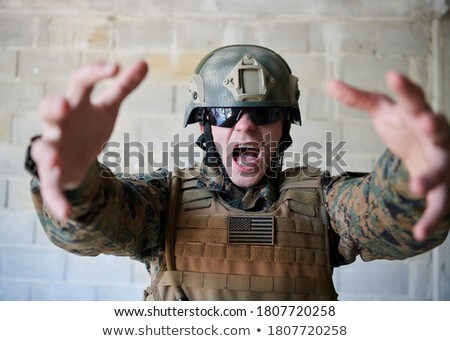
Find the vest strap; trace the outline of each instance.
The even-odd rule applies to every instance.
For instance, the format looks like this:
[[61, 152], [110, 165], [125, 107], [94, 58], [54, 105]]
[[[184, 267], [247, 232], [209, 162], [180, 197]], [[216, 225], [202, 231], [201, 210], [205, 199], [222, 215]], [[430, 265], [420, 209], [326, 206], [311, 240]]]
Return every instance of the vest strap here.
[[281, 191], [292, 188], [320, 188], [321, 186], [321, 180], [319, 179], [305, 179], [307, 180], [303, 180], [300, 182], [294, 182], [296, 181], [291, 182], [287, 182], [280, 187], [280, 191]]
[[[165, 256], [167, 271], [171, 272], [171, 271], [175, 270], [174, 257], [174, 236], [176, 213], [178, 197], [180, 186], [180, 178], [176, 176], [172, 176], [170, 190], [170, 196], [168, 208], [167, 213], [167, 219], [165, 235]], [[176, 300], [183, 301], [188, 300], [187, 297], [183, 291], [180, 286], [173, 286], [173, 290], [176, 298]]]

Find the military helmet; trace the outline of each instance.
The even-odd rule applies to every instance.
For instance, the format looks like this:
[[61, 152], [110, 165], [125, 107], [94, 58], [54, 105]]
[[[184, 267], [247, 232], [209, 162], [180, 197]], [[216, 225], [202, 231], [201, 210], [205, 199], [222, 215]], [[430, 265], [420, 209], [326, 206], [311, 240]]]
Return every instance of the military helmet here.
[[287, 108], [288, 118], [291, 123], [300, 125], [301, 121], [298, 101], [300, 94], [298, 87], [298, 78], [291, 73], [291, 69], [283, 58], [275, 52], [267, 48], [254, 45], [231, 45], [214, 50], [203, 58], [197, 67], [193, 75], [189, 78], [188, 91], [188, 97], [185, 115], [184, 126], [200, 121], [197, 114], [200, 108], [221, 107], [280, 107]]

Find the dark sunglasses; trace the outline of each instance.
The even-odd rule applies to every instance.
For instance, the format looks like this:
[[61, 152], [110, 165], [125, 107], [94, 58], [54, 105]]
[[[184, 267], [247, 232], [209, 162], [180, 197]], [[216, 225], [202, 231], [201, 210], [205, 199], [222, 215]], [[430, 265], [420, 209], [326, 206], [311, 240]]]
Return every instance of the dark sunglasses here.
[[245, 113], [248, 113], [251, 119], [252, 123], [259, 126], [269, 124], [277, 121], [283, 117], [284, 112], [283, 108], [277, 107], [246, 108], [232, 107], [214, 107], [206, 109], [211, 125], [221, 127], [225, 127], [230, 128], [234, 126]]

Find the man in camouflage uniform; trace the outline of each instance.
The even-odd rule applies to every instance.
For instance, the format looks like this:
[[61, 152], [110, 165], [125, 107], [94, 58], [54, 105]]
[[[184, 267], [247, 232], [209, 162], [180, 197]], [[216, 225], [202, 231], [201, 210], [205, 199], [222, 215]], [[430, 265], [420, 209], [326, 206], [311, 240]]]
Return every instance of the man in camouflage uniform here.
[[[49, 238], [57, 245], [76, 254], [94, 256], [101, 253], [132, 257], [145, 263], [153, 281], [146, 293], [146, 299], [333, 299], [337, 297], [331, 281], [332, 267], [352, 263], [359, 254], [363, 260], [383, 259], [403, 259], [428, 251], [444, 241], [450, 225], [449, 202], [449, 176], [450, 128], [444, 117], [434, 113], [426, 102], [421, 89], [400, 74], [392, 72], [387, 75], [387, 84], [397, 96], [397, 102], [383, 95], [359, 90], [338, 81], [329, 81], [328, 88], [330, 95], [347, 105], [367, 111], [371, 116], [375, 128], [388, 148], [378, 161], [372, 173], [362, 176], [334, 176], [305, 168], [281, 171], [282, 153], [290, 143], [289, 129], [292, 123], [300, 124], [297, 80], [283, 59], [273, 51], [258, 46], [228, 46], [212, 52], [201, 61], [190, 81], [185, 124], [200, 122], [203, 134], [198, 142], [206, 152], [202, 167], [170, 172], [166, 169], [122, 179], [96, 161], [96, 157], [112, 132], [121, 102], [146, 77], [147, 65], [140, 61], [121, 73], [114, 63], [98, 63], [82, 67], [73, 74], [65, 96], [49, 96], [43, 99], [39, 109], [43, 122], [43, 136], [34, 140], [30, 149], [31, 158], [36, 164], [39, 178], [33, 177], [31, 190], [38, 215]], [[115, 76], [114, 83], [93, 102], [89, 97], [97, 81]]]

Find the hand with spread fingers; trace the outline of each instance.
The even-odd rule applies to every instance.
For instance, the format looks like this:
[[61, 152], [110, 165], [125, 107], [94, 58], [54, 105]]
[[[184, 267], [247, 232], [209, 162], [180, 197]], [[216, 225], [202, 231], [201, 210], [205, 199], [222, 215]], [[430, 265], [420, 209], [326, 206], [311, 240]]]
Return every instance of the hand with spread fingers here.
[[414, 237], [418, 240], [424, 240], [442, 218], [448, 211], [450, 184], [450, 128], [447, 120], [443, 115], [435, 113], [428, 104], [421, 88], [402, 75], [392, 71], [385, 76], [388, 87], [395, 93], [396, 101], [383, 94], [364, 91], [357, 89], [337, 80], [333, 80], [328, 83], [328, 91], [331, 96], [345, 105], [366, 111], [370, 114], [374, 128], [386, 145], [405, 165], [409, 173], [409, 190], [413, 196], [425, 197], [427, 205], [422, 217], [413, 228]]
[[[126, 96], [138, 86], [146, 75], [148, 68], [145, 62], [139, 61], [120, 73], [118, 64], [100, 62], [81, 67], [74, 72], [69, 82], [68, 88], [65, 96], [46, 96], [39, 105], [39, 112], [43, 124], [42, 137], [32, 142], [31, 155], [37, 166], [41, 187], [42, 197], [56, 218], [64, 220], [70, 215], [71, 207], [62, 191], [74, 188], [82, 182], [89, 168], [101, 151], [102, 146], [110, 136], [114, 127], [120, 105]], [[113, 77], [113, 83], [94, 100], [90, 98], [94, 87], [99, 81]]]

